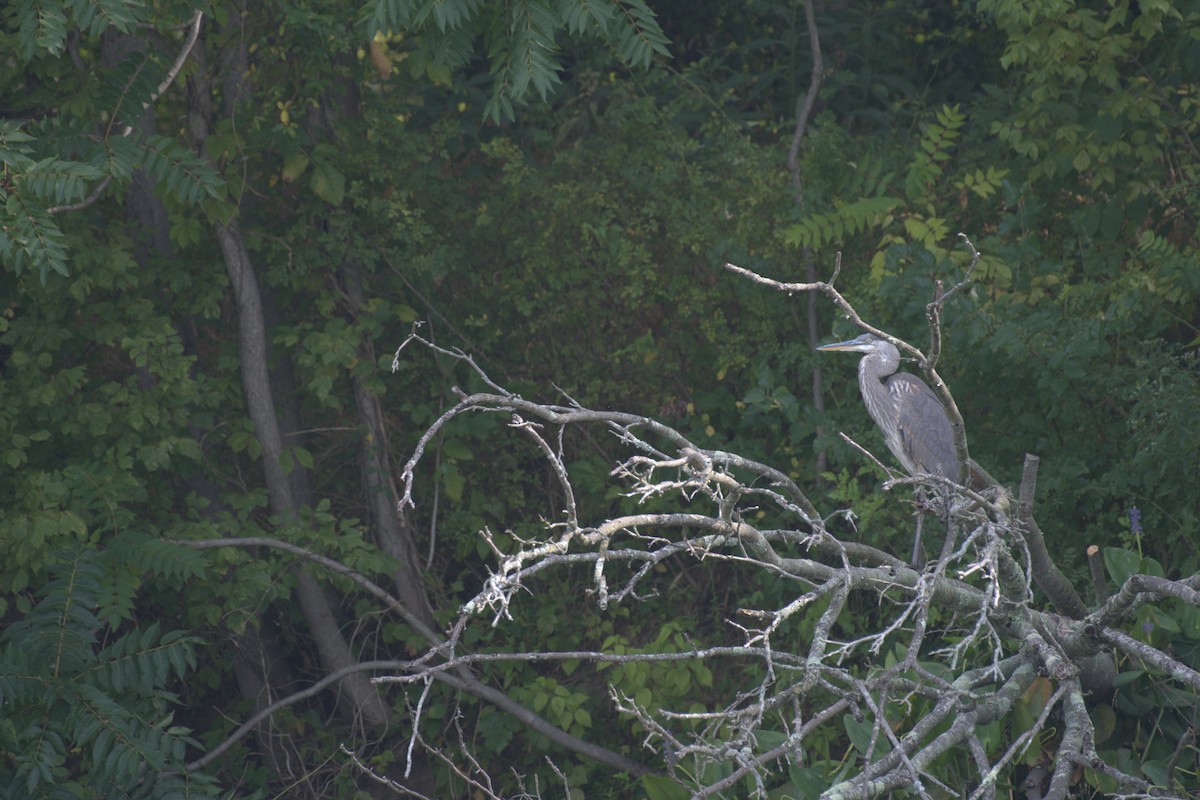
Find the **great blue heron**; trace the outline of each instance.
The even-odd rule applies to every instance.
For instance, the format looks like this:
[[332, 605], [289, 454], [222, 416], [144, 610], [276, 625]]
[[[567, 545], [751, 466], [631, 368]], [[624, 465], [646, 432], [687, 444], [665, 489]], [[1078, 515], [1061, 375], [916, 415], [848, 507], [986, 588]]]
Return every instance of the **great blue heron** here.
[[910, 474], [934, 474], [957, 480], [959, 467], [953, 431], [947, 412], [933, 391], [919, 378], [911, 374], [895, 372], [899, 365], [899, 351], [894, 345], [867, 332], [853, 339], [817, 347], [822, 351], [846, 351], [864, 353], [858, 367], [860, 391], [868, 412], [882, 431], [888, 448]]

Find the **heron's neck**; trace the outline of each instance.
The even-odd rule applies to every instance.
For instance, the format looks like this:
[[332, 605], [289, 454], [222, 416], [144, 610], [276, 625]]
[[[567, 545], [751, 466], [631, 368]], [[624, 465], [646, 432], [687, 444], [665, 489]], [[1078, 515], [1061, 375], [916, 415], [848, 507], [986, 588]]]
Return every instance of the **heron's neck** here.
[[858, 365], [858, 370], [860, 385], [867, 381], [878, 383], [894, 373], [898, 367], [898, 359], [890, 359], [880, 354], [873, 353], [862, 358]]
[[858, 374], [861, 395], [869, 413], [879, 426], [887, 430], [894, 411], [894, 404], [889, 401], [889, 394], [883, 380], [895, 372], [898, 364], [873, 354], [861, 359], [858, 366]]

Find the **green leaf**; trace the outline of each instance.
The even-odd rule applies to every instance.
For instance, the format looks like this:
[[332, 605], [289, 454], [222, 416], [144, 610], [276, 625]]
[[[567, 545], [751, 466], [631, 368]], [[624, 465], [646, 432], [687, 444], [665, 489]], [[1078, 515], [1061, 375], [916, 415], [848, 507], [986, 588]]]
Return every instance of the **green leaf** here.
[[839, 243], [844, 236], [852, 236], [873, 225], [879, 224], [883, 216], [904, 203], [897, 198], [886, 196], [862, 198], [842, 205], [832, 212], [812, 214], [801, 221], [784, 229], [782, 235], [783, 241], [791, 246], [817, 248], [832, 243]]
[[860, 753], [865, 755], [868, 751], [872, 752], [872, 756], [877, 759], [890, 751], [891, 745], [885, 735], [875, 735], [876, 728], [874, 722], [869, 719], [865, 719], [861, 721], [856, 720], [848, 714], [843, 716], [844, 727], [851, 742]]
[[44, 283], [50, 271], [63, 275], [67, 274], [67, 254], [63, 233], [57, 224], [42, 205], [29, 202], [20, 194], [10, 193], [7, 198], [0, 221], [3, 231], [0, 235], [0, 255], [13, 266], [19, 275], [25, 268], [36, 270]]
[[453, 502], [460, 502], [462, 501], [466, 480], [464, 475], [453, 464], [447, 463], [442, 464], [442, 485], [447, 498]]
[[1112, 684], [1114, 688], [1119, 688], [1135, 681], [1145, 675], [1145, 670], [1138, 670], [1121, 671], [1114, 679]]
[[292, 450], [297, 461], [305, 468], [311, 470], [314, 468], [315, 462], [312, 453], [305, 448], [297, 447], [293, 447]]
[[87, 182], [97, 180], [104, 176], [100, 169], [88, 164], [62, 161], [52, 156], [30, 165], [26, 171], [13, 176], [17, 184], [42, 200], [49, 203], [64, 204], [82, 199], [86, 194]]
[[345, 196], [345, 175], [329, 162], [313, 157], [313, 174], [310, 180], [310, 187], [316, 196], [331, 205], [337, 206], [341, 204]]
[[61, 0], [41, 0], [41, 2], [25, 2], [17, 5], [16, 13], [19, 33], [17, 38], [22, 56], [26, 62], [33, 58], [37, 49], [43, 50], [51, 55], [58, 56], [63, 52], [67, 35], [67, 20]]
[[654, 14], [643, 0], [626, 0], [616, 6], [615, 43], [618, 56], [627, 63], [636, 67], [647, 67], [655, 54], [669, 56], [668, 40], [659, 26]]
[[457, 460], [474, 460], [474, 453], [461, 439], [447, 439], [442, 444], [442, 451], [445, 456]]
[[792, 785], [800, 791], [800, 797], [804, 800], [816, 800], [828, 786], [828, 782], [818, 771], [811, 768], [792, 765], [788, 770], [788, 776]]
[[295, 467], [295, 461], [292, 448], [284, 448], [280, 453], [278, 461], [281, 469], [285, 475], [290, 475]]
[[669, 777], [662, 775], [643, 775], [640, 780], [647, 800], [686, 800], [693, 795], [691, 791]]
[[1141, 564], [1141, 556], [1135, 552], [1121, 548], [1105, 547], [1103, 557], [1106, 569], [1113, 580], [1119, 585], [1124, 584], [1126, 580], [1133, 575], [1138, 574]]
[[297, 151], [285, 158], [282, 170], [282, 176], [285, 181], [294, 181], [303, 174], [310, 164], [310, 159], [304, 152]]
[[167, 191], [183, 202], [189, 204], [195, 203], [203, 196], [218, 198], [224, 185], [222, 179], [208, 163], [189, 149], [172, 139], [162, 136], [150, 136], [144, 143], [142, 165], [159, 183]]
[[1111, 705], [1102, 703], [1094, 706], [1089, 709], [1094, 729], [1094, 740], [1097, 745], [1102, 744], [1114, 733], [1117, 723], [1116, 715]]

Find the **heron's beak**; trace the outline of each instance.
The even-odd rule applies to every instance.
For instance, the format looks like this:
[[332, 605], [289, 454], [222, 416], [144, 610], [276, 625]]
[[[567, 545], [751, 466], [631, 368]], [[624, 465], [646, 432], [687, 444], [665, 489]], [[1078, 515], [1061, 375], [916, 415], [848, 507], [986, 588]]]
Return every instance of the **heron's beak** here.
[[822, 351], [857, 351], [862, 347], [862, 343], [855, 339], [818, 346], [815, 350]]

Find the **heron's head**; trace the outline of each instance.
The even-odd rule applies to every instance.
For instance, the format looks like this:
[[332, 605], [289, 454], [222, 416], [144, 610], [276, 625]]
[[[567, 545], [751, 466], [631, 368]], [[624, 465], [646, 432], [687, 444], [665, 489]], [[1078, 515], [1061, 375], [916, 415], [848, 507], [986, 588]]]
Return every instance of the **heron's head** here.
[[884, 354], [895, 351], [894, 346], [870, 333], [865, 333], [853, 339], [820, 346], [815, 349], [822, 351], [842, 351], [857, 352], [869, 354], [876, 353]]

